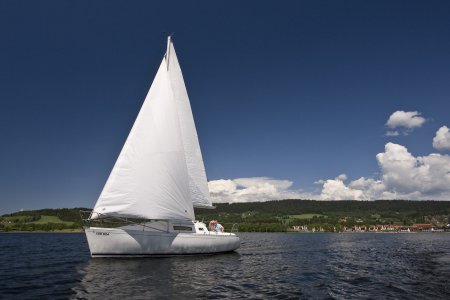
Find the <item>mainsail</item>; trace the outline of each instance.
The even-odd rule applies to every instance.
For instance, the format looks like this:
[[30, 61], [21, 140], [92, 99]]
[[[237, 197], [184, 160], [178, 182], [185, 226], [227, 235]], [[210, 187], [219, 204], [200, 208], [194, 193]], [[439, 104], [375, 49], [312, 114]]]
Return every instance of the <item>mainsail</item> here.
[[95, 206], [91, 218], [96, 218], [102, 215], [113, 215], [151, 219], [160, 219], [195, 220], [193, 206], [211, 206], [203, 161], [190, 105], [181, 71], [172, 42], [169, 36], [167, 51], [123, 148]]

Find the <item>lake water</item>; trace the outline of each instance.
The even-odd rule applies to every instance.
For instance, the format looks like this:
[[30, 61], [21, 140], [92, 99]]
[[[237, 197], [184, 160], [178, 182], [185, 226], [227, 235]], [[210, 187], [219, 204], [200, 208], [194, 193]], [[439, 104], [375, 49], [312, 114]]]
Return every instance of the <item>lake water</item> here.
[[90, 259], [85, 234], [41, 233], [0, 233], [0, 298], [5, 299], [224, 299], [242, 298], [269, 299], [450, 299], [450, 234], [294, 234], [272, 233], [241, 233], [241, 249], [234, 253], [215, 255], [159, 258], [119, 259]]

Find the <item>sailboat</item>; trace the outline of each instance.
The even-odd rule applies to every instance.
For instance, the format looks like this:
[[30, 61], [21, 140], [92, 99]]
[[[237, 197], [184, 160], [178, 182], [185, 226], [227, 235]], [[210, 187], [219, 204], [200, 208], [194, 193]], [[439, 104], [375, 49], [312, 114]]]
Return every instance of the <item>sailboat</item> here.
[[[86, 221], [85, 231], [90, 251], [92, 257], [152, 256], [205, 254], [235, 251], [240, 245], [239, 237], [234, 233], [211, 230], [203, 222], [195, 221], [194, 207], [205, 208], [212, 208], [202, 156], [187, 91], [172, 40], [169, 35], [166, 51], [153, 82], [124, 145], [105, 185], [92, 211]], [[120, 226], [100, 226], [99, 224], [114, 224], [114, 220], [125, 222]]]

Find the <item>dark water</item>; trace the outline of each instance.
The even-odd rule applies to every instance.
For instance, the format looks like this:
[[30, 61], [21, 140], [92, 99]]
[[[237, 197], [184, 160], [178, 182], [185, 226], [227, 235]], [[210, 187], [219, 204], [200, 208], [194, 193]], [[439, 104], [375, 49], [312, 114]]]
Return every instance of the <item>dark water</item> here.
[[167, 299], [223, 299], [242, 298], [265, 299], [450, 299], [450, 234], [272, 234], [256, 233], [241, 234], [242, 247], [235, 253], [219, 255], [162, 258], [114, 259], [90, 259], [84, 234], [30, 233], [0, 234], [0, 298], [5, 299]]

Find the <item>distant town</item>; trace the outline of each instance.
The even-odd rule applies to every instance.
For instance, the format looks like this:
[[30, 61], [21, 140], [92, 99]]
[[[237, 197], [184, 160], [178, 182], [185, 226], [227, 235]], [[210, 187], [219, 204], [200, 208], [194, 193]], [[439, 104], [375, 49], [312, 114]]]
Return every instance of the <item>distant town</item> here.
[[[450, 224], [443, 226], [435, 226], [432, 224], [414, 224], [410, 226], [400, 225], [372, 225], [368, 226], [364, 225], [357, 225], [350, 227], [342, 227], [340, 231], [335, 227], [333, 228], [333, 232], [368, 232], [391, 233], [405, 233], [428, 232], [450, 232]], [[308, 227], [308, 225], [300, 225], [298, 226], [292, 226], [290, 231], [297, 232], [325, 232], [325, 229], [322, 227]]]

